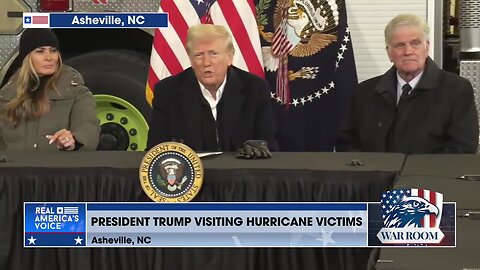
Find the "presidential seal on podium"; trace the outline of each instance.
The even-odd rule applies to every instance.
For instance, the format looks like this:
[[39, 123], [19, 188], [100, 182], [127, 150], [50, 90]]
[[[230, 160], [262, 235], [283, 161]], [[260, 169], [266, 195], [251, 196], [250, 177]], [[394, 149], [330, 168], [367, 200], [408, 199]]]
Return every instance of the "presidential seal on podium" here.
[[140, 182], [145, 193], [155, 202], [187, 202], [192, 200], [198, 193], [202, 185], [204, 173], [202, 162], [198, 155], [190, 148], [183, 144], [175, 142], [165, 142], [155, 146], [143, 157], [139, 170]]

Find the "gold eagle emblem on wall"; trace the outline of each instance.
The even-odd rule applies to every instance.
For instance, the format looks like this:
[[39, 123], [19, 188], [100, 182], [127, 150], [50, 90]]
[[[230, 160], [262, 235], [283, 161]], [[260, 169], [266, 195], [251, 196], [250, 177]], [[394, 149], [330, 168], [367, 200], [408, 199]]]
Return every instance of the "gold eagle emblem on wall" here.
[[[273, 26], [275, 30], [285, 19], [288, 26], [288, 39], [294, 45], [293, 49], [288, 53], [295, 57], [303, 57], [310, 56], [317, 53], [338, 39], [335, 31], [338, 25], [339, 17], [338, 6], [334, 0], [327, 1], [327, 0], [316, 1], [302, 0], [278, 0], [275, 7], [273, 17]], [[259, 32], [266, 41], [272, 43], [274, 34], [273, 32], [263, 32], [264, 27], [260, 26]]]

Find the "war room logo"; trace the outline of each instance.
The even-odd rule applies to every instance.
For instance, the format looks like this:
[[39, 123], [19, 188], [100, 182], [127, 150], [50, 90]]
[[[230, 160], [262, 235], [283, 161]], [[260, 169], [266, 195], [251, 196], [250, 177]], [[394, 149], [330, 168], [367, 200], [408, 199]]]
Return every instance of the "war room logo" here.
[[439, 228], [442, 214], [443, 200], [443, 194], [425, 189], [397, 189], [383, 193], [381, 201], [383, 224], [383, 228], [378, 232], [377, 236], [383, 244], [396, 244], [400, 245], [419, 244], [438, 244], [444, 238], [444, 234]]

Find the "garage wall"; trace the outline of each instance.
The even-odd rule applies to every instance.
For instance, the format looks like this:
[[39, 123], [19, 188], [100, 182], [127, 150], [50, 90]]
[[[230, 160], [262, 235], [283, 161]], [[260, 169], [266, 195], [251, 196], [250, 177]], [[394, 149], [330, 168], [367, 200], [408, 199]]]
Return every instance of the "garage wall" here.
[[[382, 74], [388, 69], [391, 65], [386, 54], [383, 34], [384, 28], [390, 19], [399, 14], [404, 13], [413, 13], [421, 16], [427, 19], [431, 29], [431, 40], [433, 41], [436, 31], [434, 31], [435, 27], [434, 13], [435, 1], [431, 0], [427, 1], [421, 0], [346, 0], [348, 22], [351, 33], [356, 62], [357, 72], [360, 81]], [[435, 41], [431, 43], [431, 56], [433, 57]]]

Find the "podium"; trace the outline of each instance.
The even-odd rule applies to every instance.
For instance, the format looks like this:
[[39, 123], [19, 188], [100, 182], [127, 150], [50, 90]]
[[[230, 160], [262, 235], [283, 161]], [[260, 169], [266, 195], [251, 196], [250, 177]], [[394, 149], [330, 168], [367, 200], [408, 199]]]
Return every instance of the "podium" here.
[[381, 248], [380, 256], [375, 266], [376, 270], [431, 269], [480, 269], [480, 254], [479, 250], [480, 236], [480, 181], [458, 179], [463, 175], [480, 175], [480, 155], [413, 155], [407, 157], [406, 162], [399, 178], [395, 184], [395, 188], [422, 188], [444, 193], [444, 202], [456, 202], [457, 215], [456, 220], [456, 248]]

